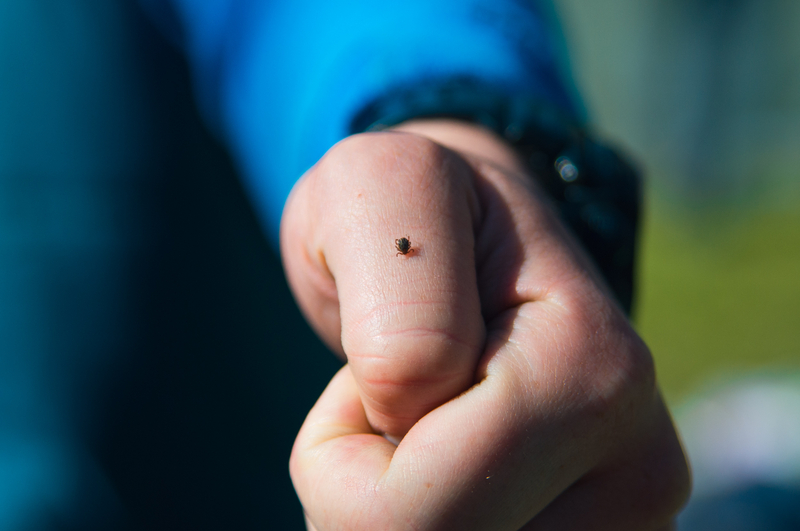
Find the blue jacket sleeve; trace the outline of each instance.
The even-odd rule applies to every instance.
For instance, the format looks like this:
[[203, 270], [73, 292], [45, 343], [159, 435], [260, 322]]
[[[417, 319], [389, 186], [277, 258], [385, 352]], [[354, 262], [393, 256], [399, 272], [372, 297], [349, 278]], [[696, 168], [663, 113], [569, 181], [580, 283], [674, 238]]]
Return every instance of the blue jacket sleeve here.
[[522, 0], [412, 0], [377, 2], [366, 0], [327, 2], [311, 0], [278, 1], [258, 0], [171, 0], [172, 13], [193, 69], [199, 103], [209, 122], [225, 139], [238, 162], [257, 211], [270, 237], [277, 235], [283, 205], [296, 179], [347, 133], [350, 121], [364, 106], [390, 88], [436, 78], [471, 77], [499, 86], [514, 94], [522, 93], [550, 101], [580, 120], [582, 111], [566, 74], [557, 26], [548, 3]]

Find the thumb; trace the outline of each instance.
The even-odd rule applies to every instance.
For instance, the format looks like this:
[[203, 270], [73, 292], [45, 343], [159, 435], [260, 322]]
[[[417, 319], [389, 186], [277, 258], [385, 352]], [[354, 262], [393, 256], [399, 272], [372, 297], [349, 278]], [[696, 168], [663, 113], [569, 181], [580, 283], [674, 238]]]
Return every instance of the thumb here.
[[429, 140], [403, 132], [356, 135], [338, 144], [297, 184], [285, 208], [281, 237], [284, 262], [289, 282], [307, 318], [330, 346], [346, 355], [371, 427], [394, 438], [401, 438], [422, 416], [470, 387], [485, 336], [478, 293], [474, 252], [474, 230], [479, 212], [469, 165], [456, 154]]

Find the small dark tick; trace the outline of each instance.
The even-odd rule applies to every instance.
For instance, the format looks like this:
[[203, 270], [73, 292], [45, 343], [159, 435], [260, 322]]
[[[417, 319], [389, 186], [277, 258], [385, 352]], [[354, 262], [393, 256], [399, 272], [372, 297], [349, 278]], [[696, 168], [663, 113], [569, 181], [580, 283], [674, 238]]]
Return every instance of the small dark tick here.
[[415, 250], [411, 246], [411, 242], [409, 237], [404, 237], [395, 240], [396, 247], [397, 251], [397, 255], [406, 255]]

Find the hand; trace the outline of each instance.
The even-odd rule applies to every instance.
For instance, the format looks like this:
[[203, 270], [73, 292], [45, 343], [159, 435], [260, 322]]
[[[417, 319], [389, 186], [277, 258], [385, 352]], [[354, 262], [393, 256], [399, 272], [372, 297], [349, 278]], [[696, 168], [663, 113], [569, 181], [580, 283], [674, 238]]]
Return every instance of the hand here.
[[[348, 363], [333, 379], [308, 416], [296, 440], [289, 466], [311, 529], [332, 529], [665, 530], [688, 494], [688, 470], [671, 421], [658, 393], [650, 353], [606, 292], [588, 260], [561, 225], [508, 148], [485, 130], [455, 122], [427, 121], [408, 124], [400, 132], [358, 135], [339, 143], [299, 181], [285, 208], [281, 239], [287, 277], [308, 319], [332, 349], [346, 356]], [[414, 251], [398, 257], [394, 241], [408, 235]]]

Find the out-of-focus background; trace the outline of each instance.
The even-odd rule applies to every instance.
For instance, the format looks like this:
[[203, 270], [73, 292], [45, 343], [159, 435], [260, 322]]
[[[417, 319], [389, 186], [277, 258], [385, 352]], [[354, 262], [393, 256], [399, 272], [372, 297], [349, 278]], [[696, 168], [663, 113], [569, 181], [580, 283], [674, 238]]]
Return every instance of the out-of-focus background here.
[[646, 172], [646, 208], [641, 240], [635, 324], [653, 351], [662, 388], [670, 405], [678, 405], [709, 382], [739, 377], [751, 371], [774, 373], [800, 369], [800, 1], [783, 0], [555, 0], [563, 24], [577, 82], [595, 126], [604, 136], [622, 146]]
[[637, 299], [634, 304], [634, 324], [653, 352], [661, 387], [681, 433], [694, 476], [694, 494], [677, 521], [681, 531], [783, 531], [800, 529], [800, 2], [784, 0], [554, 0], [564, 27], [577, 83], [597, 132], [626, 150], [640, 165], [646, 176], [644, 220], [640, 242]]

